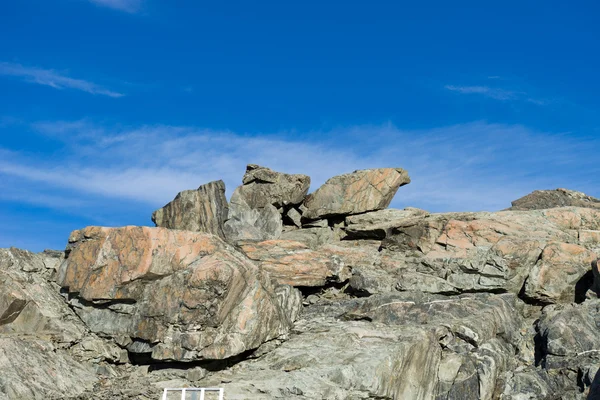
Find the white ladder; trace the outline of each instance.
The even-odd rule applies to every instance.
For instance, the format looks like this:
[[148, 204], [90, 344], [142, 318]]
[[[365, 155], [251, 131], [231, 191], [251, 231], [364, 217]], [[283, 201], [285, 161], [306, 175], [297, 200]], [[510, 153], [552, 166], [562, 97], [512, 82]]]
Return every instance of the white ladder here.
[[196, 400], [195, 393], [199, 392], [201, 397], [197, 400], [205, 400], [205, 392], [218, 392], [218, 400], [224, 400], [224, 388], [165, 388], [163, 393], [162, 400], [167, 400], [167, 396], [168, 392], [173, 391], [181, 391], [181, 400], [186, 400], [186, 392], [192, 392], [192, 399]]

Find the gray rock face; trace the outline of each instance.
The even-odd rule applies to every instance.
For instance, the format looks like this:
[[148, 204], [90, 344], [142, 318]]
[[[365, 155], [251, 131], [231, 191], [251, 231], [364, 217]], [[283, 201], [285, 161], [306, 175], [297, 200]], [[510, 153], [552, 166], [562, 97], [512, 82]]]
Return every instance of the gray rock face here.
[[64, 350], [58, 349], [49, 341], [37, 339], [22, 339], [14, 337], [0, 337], [0, 368], [2, 372], [0, 376], [0, 399], [57, 399], [74, 398], [88, 390], [92, 390], [98, 379], [91, 366], [85, 366], [77, 362]]
[[[74, 397], [92, 389], [99, 378], [91, 365], [82, 361], [94, 360], [100, 362], [109, 359], [99, 353], [99, 346], [103, 347], [101, 352], [112, 352], [112, 362], [126, 362], [126, 352], [108, 341], [95, 337], [69, 307], [59, 293], [59, 288], [55, 283], [48, 280], [54, 275], [56, 266], [62, 260], [63, 252], [49, 252], [37, 254], [22, 250], [12, 248], [0, 250], [0, 371], [0, 399], [18, 399], [67, 398]], [[85, 341], [95, 341], [97, 348], [87, 348], [86, 356], [72, 349]]]
[[234, 243], [238, 241], [249, 240], [262, 240], [277, 239], [281, 236], [283, 228], [282, 217], [278, 210], [275, 206], [269, 204], [261, 208], [251, 208], [246, 201], [237, 190], [232, 196], [230, 203], [229, 216], [224, 225], [224, 230], [227, 241]]
[[[232, 243], [242, 240], [266, 240], [279, 238], [283, 229], [282, 215], [284, 206], [296, 205], [302, 202], [310, 185], [310, 178], [305, 175], [293, 175], [277, 172], [250, 163], [243, 178], [243, 185], [236, 188], [231, 198], [229, 215], [224, 228], [227, 240]], [[292, 220], [299, 219], [293, 212], [289, 216]]]
[[600, 199], [589, 196], [584, 193], [560, 188], [555, 190], [537, 190], [523, 197], [512, 202], [512, 206], [509, 210], [531, 210], [570, 206], [575, 207], [586, 207], [600, 209]]
[[294, 205], [302, 203], [307, 193], [310, 186], [310, 177], [299, 174], [287, 174], [278, 172], [253, 164], [249, 164], [242, 181], [243, 185], [238, 188], [239, 194], [247, 203], [253, 209], [265, 207], [270, 204], [278, 208], [289, 205]]
[[228, 206], [225, 194], [225, 186], [224, 182], [219, 180], [201, 186], [196, 190], [189, 190], [178, 193], [174, 200], [169, 203], [165, 206], [155, 211], [152, 216], [152, 221], [159, 227], [210, 233], [217, 235], [222, 238], [224, 238], [223, 224], [227, 218], [228, 212]]
[[380, 168], [382, 169], [361, 170], [331, 178], [327, 182], [306, 198], [304, 205], [307, 209], [303, 214], [304, 219], [318, 219], [324, 217], [340, 215], [349, 215], [384, 209], [390, 204], [399, 187], [411, 183], [407, 172], [400, 168]]
[[[507, 211], [495, 213], [460, 213], [438, 214], [410, 220], [392, 228], [391, 235], [382, 241], [382, 269], [398, 277], [401, 290], [416, 289], [430, 291], [505, 291], [518, 293], [523, 289], [524, 295], [537, 301], [548, 303], [575, 301], [577, 283], [587, 274], [596, 255], [578, 242], [578, 229], [596, 229], [600, 221], [600, 212], [592, 209], [572, 208], [516, 213]], [[430, 276], [426, 281], [422, 274]]]
[[238, 366], [226, 374], [217, 374], [207, 379], [207, 385], [222, 381], [229, 399], [255, 398], [268, 399], [284, 398], [337, 399], [433, 399], [438, 398], [491, 399], [509, 365], [509, 356], [515, 351], [511, 344], [520, 340], [518, 312], [514, 309], [516, 298], [508, 296], [478, 295], [450, 300], [442, 297], [429, 297], [416, 294], [409, 296], [400, 294], [336, 303], [325, 303], [309, 307], [288, 341], [254, 362]]
[[86, 333], [86, 328], [67, 305], [59, 293], [59, 287], [52, 282], [48, 282], [44, 277], [53, 268], [56, 258], [17, 249], [0, 249], [0, 335], [11, 335], [40, 337], [65, 347], [82, 339]]

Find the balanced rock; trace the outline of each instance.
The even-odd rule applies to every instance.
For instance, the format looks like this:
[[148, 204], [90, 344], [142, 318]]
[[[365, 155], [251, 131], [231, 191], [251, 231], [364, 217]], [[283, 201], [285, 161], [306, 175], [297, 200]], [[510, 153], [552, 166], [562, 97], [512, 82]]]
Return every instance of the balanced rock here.
[[509, 210], [529, 210], [542, 209], [571, 206], [576, 207], [586, 207], [600, 209], [600, 199], [589, 196], [581, 192], [560, 188], [555, 190], [537, 190], [523, 197], [512, 202], [512, 206]]
[[278, 239], [282, 232], [283, 224], [282, 219], [283, 207], [297, 205], [303, 201], [310, 185], [310, 178], [305, 175], [292, 175], [273, 171], [267, 168], [256, 165], [250, 163], [243, 178], [243, 184], [237, 188], [232, 195], [230, 203], [229, 215], [224, 227], [226, 237], [229, 242], [236, 242], [242, 240], [261, 240]]
[[212, 233], [224, 239], [223, 224], [227, 218], [228, 210], [227, 201], [225, 195], [225, 185], [223, 181], [219, 180], [201, 186], [196, 190], [188, 190], [178, 193], [174, 200], [153, 213], [152, 219], [156, 226], [174, 229]]
[[399, 187], [411, 183], [407, 172], [400, 168], [382, 168], [380, 169], [359, 170], [352, 173], [336, 176], [330, 179], [313, 193], [307, 197], [304, 203], [306, 210], [303, 214], [304, 219], [317, 219], [325, 217], [357, 214], [386, 208], [392, 200]]
[[71, 304], [79, 316], [93, 332], [127, 343], [130, 352], [149, 353], [153, 359], [187, 361], [206, 359], [223, 359], [237, 355], [287, 333], [298, 310], [286, 310], [285, 304], [300, 304], [284, 296], [298, 296], [296, 291], [278, 292], [267, 275], [231, 247], [214, 235], [160, 228], [136, 227], [112, 228], [89, 227], [72, 233], [69, 240], [68, 257], [60, 267], [59, 284], [73, 294]]

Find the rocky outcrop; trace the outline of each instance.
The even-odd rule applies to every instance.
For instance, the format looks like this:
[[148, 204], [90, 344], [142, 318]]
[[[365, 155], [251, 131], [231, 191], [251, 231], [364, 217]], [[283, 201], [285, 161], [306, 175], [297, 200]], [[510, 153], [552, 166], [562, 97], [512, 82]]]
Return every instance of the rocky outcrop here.
[[555, 190], [537, 190], [523, 197], [512, 202], [512, 206], [509, 210], [531, 210], [570, 206], [573, 207], [586, 207], [600, 209], [600, 199], [589, 196], [581, 192], [559, 188]]
[[[104, 350], [114, 352], [113, 362], [126, 362], [125, 351], [120, 349], [113, 343], [96, 338], [68, 306], [59, 292], [59, 287], [50, 280], [63, 257], [63, 252], [49, 252], [37, 254], [12, 248], [0, 250], [0, 371], [0, 399], [49, 398], [63, 398], [74, 397], [92, 389], [99, 378], [91, 364], [81, 362], [85, 359], [70, 351], [71, 347], [85, 340], [96, 340], [103, 345]], [[87, 354], [98, 362], [106, 360], [92, 348]]]
[[381, 169], [361, 170], [346, 174], [337, 176], [330, 179], [307, 198], [304, 202], [306, 209], [303, 214], [304, 219], [317, 219], [325, 217], [356, 214], [383, 209], [388, 206], [400, 186], [410, 183], [410, 179], [407, 172], [400, 168], [379, 168]]
[[267, 168], [256, 165], [250, 163], [243, 178], [243, 185], [236, 188], [231, 198], [229, 215], [225, 225], [225, 233], [228, 241], [233, 242], [241, 240], [261, 240], [278, 239], [282, 233], [283, 227], [282, 214], [287, 211], [287, 217], [293, 220], [298, 218], [291, 211], [293, 206], [302, 203], [310, 185], [310, 178], [305, 175], [292, 175], [273, 171]]
[[[382, 241], [382, 263], [383, 269], [396, 275], [401, 282], [403, 290], [411, 290], [414, 286], [406, 283], [407, 274], [414, 283], [423, 282], [423, 275], [428, 275], [430, 283], [418, 289], [436, 292], [493, 291], [520, 293], [522, 289], [528, 298], [548, 303], [574, 300], [577, 282], [589, 271], [595, 254], [578, 244], [578, 230], [584, 228], [596, 228], [600, 222], [600, 212], [588, 209], [570, 208], [559, 214], [553, 210], [530, 212], [526, 214], [509, 212], [487, 213], [456, 213], [432, 215], [401, 222], [391, 229], [391, 235]], [[413, 279], [416, 273], [419, 278]]]
[[211, 183], [196, 191], [184, 192], [153, 216], [167, 227], [86, 228], [72, 233], [66, 251], [35, 254], [13, 248], [0, 251], [0, 398], [157, 399], [163, 387], [224, 387], [226, 399], [380, 399], [465, 400], [592, 399], [600, 397], [599, 359], [600, 281], [600, 210], [589, 206], [545, 207], [555, 203], [538, 201], [542, 208], [517, 211], [433, 214], [414, 208], [384, 210], [399, 186], [409, 181], [405, 171], [397, 169], [365, 170], [333, 178], [306, 199], [308, 176], [283, 174], [250, 164], [241, 185], [232, 196], [228, 220], [223, 224], [223, 198], [220, 183]]
[[90, 227], [73, 233], [69, 239], [68, 256], [60, 269], [59, 284], [74, 295], [71, 304], [79, 316], [94, 333], [113, 338], [127, 347], [131, 353], [149, 353], [153, 359], [187, 361], [228, 358], [258, 347], [265, 342], [287, 334], [297, 310], [286, 313], [276, 292], [267, 275], [216, 236], [194, 232], [140, 227], [110, 228]]
[[510, 365], [510, 358], [521, 338], [519, 313], [515, 306], [518, 301], [512, 296], [475, 295], [462, 298], [450, 299], [440, 297], [398, 293], [393, 295], [376, 296], [372, 298], [323, 303], [308, 307], [303, 317], [295, 326], [295, 333], [288, 341], [255, 362], [237, 366], [227, 373], [220, 373], [207, 379], [207, 385], [223, 381], [228, 398], [235, 399], [252, 398], [278, 398], [283, 395], [290, 399], [313, 398], [341, 399], [358, 398], [423, 399], [450, 398], [470, 399], [491, 398]]
[[224, 238], [223, 226], [228, 214], [228, 206], [225, 194], [225, 185], [223, 181], [219, 180], [201, 186], [196, 190], [188, 190], [178, 193], [174, 200], [163, 207], [155, 211], [152, 215], [152, 221], [159, 227], [174, 229], [211, 233]]

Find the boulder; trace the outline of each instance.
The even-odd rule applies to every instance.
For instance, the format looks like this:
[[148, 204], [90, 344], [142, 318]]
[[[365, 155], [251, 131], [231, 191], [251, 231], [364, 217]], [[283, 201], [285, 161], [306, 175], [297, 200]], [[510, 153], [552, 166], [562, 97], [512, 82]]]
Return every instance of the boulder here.
[[561, 188], [553, 190], [537, 190], [523, 197], [512, 202], [512, 207], [508, 210], [531, 210], [570, 206], [571, 207], [586, 207], [600, 209], [600, 199], [589, 196], [581, 192]]
[[249, 206], [254, 209], [264, 207], [270, 204], [278, 208], [290, 205], [296, 205], [302, 203], [308, 191], [310, 184], [310, 176], [299, 174], [288, 174], [274, 171], [268, 168], [259, 166], [254, 164], [249, 164], [242, 181], [243, 185], [236, 189], [241, 197], [244, 198]]
[[155, 211], [152, 215], [152, 221], [159, 227], [174, 229], [211, 233], [223, 238], [225, 237], [223, 229], [223, 225], [228, 216], [228, 206], [225, 194], [225, 185], [223, 181], [219, 180], [201, 186], [195, 190], [188, 190], [178, 193], [174, 200], [163, 207]]
[[[252, 164], [248, 164], [243, 180], [243, 184], [235, 190], [231, 197], [229, 215], [224, 228], [226, 237], [229, 242], [236, 242], [242, 240], [255, 240], [259, 241], [279, 238], [282, 232], [282, 219], [283, 207], [288, 207], [299, 204], [303, 201], [310, 185], [310, 178], [305, 175], [292, 175], [273, 171], [267, 168]], [[292, 211], [292, 221], [296, 217]]]
[[410, 183], [410, 178], [405, 170], [398, 168], [380, 168], [382, 169], [359, 170], [352, 173], [336, 176], [330, 179], [313, 193], [307, 197], [304, 203], [306, 210], [303, 214], [304, 219], [317, 219], [325, 217], [357, 214], [387, 208], [399, 187]]
[[72, 233], [67, 250], [68, 256], [60, 267], [59, 284], [71, 293], [71, 305], [79, 316], [93, 332], [129, 345], [129, 352], [147, 353], [155, 360], [190, 361], [208, 359], [223, 359], [237, 355], [287, 333], [297, 312], [288, 306], [300, 303], [286, 299], [286, 294], [297, 296], [293, 291], [279, 292], [267, 275], [231, 247], [214, 235], [160, 228], [136, 227], [112, 228], [90, 227]]

